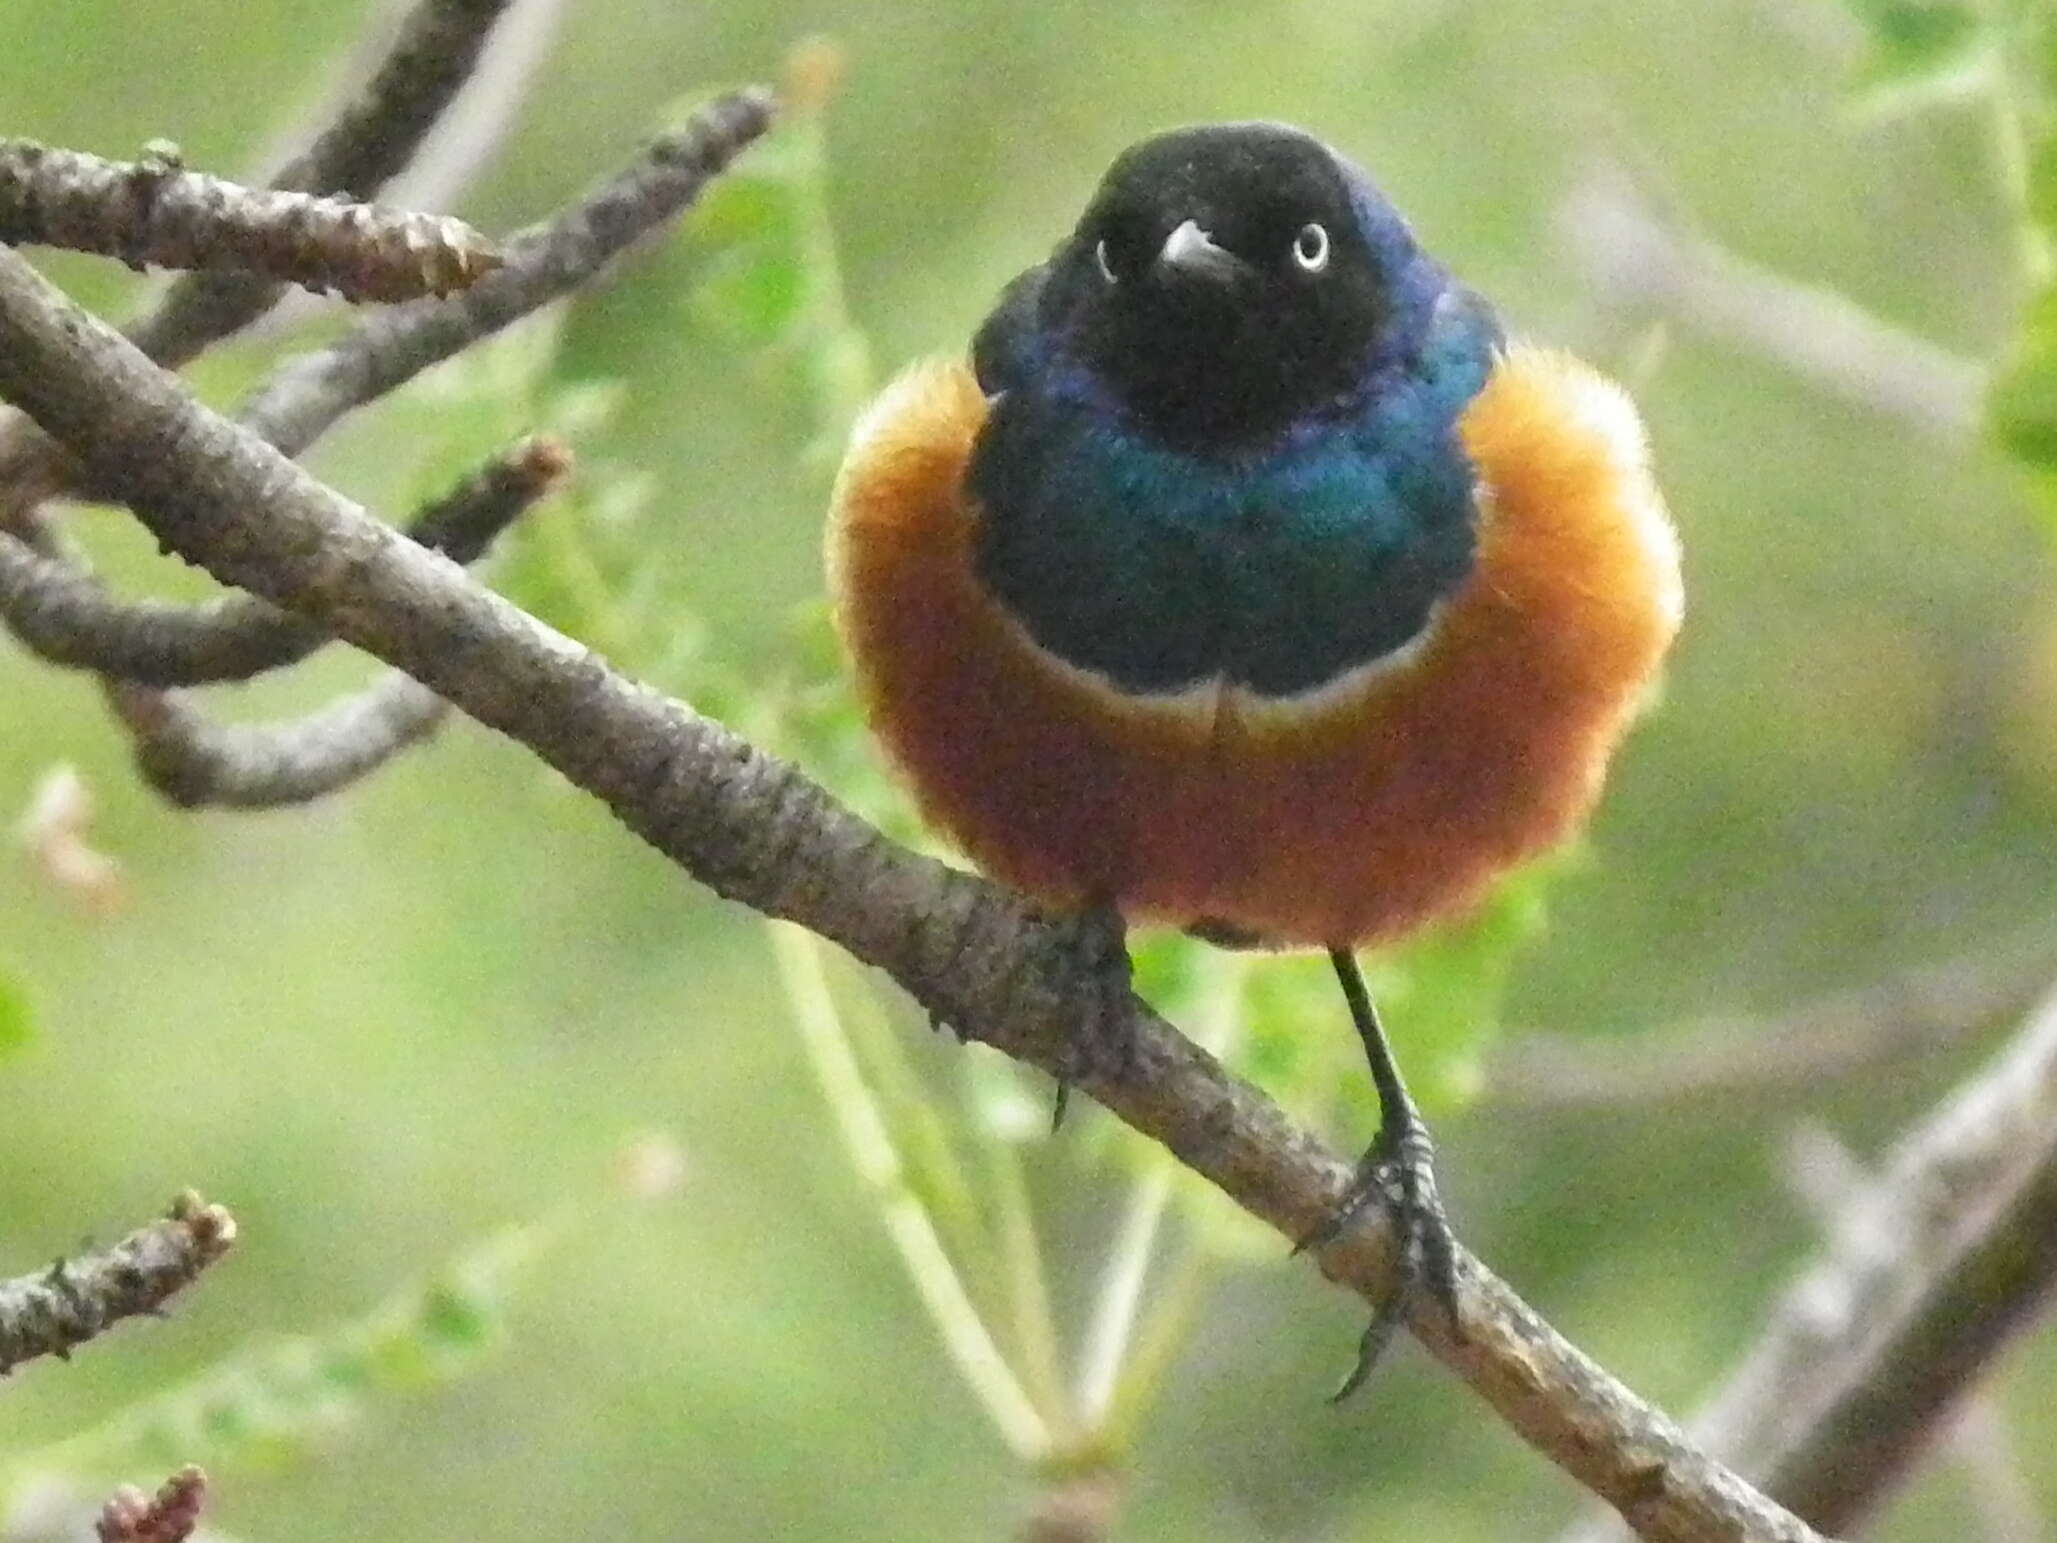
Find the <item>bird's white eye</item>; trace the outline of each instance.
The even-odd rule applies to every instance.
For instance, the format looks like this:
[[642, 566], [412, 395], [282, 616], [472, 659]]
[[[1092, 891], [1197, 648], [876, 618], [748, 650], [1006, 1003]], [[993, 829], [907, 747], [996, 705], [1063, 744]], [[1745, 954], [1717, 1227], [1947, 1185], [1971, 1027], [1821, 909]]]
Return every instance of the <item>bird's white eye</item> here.
[[1330, 255], [1330, 238], [1324, 226], [1319, 223], [1310, 223], [1302, 227], [1294, 241], [1292, 249], [1293, 260], [1303, 270], [1309, 273], [1319, 273], [1327, 266]]
[[1105, 281], [1110, 285], [1118, 284], [1118, 277], [1111, 264], [1106, 241], [1102, 238], [1095, 246], [1094, 255], [1097, 266]]

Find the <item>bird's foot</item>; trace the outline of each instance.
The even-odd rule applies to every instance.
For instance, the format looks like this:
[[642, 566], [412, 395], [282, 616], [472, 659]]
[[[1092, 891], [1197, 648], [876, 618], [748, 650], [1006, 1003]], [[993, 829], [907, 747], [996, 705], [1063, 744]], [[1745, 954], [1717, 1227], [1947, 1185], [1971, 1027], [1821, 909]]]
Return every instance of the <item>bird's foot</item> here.
[[1340, 1403], [1364, 1383], [1409, 1307], [1417, 1290], [1425, 1287], [1445, 1311], [1456, 1333], [1464, 1333], [1457, 1302], [1457, 1242], [1441, 1201], [1434, 1174], [1434, 1147], [1425, 1125], [1410, 1107], [1386, 1122], [1333, 1211], [1296, 1245], [1295, 1252], [1321, 1249], [1336, 1239], [1373, 1203], [1383, 1203], [1392, 1219], [1397, 1239], [1395, 1278], [1386, 1298], [1378, 1304], [1360, 1342], [1356, 1363], [1331, 1398]]
[[1068, 917], [1052, 920], [1042, 963], [1050, 986], [1061, 994], [1080, 998], [1089, 1004], [1084, 1017], [1067, 1036], [1052, 1113], [1052, 1131], [1062, 1126], [1073, 1083], [1100, 1072], [1121, 1076], [1133, 1064], [1134, 1048], [1130, 1016], [1132, 968], [1126, 945], [1126, 923], [1112, 904], [1096, 903]]

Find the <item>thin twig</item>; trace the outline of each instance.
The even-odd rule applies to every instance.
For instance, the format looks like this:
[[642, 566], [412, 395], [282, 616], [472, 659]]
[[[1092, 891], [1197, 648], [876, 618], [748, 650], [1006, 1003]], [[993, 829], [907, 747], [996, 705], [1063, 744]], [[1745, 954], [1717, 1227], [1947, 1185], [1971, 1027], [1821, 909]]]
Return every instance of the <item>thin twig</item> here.
[[1047, 1266], [1025, 1178], [1019, 1144], [984, 1121], [980, 1139], [985, 1148], [995, 1228], [999, 1235], [1000, 1272], [1006, 1284], [1014, 1354], [1026, 1389], [1052, 1432], [1053, 1443], [1064, 1447], [1072, 1443], [1074, 1420], [1062, 1378], [1055, 1318], [1050, 1301]]
[[139, 270], [147, 266], [250, 275], [333, 292], [353, 301], [394, 301], [451, 294], [499, 265], [500, 255], [486, 237], [458, 220], [295, 192], [253, 189], [182, 168], [175, 151], [158, 146], [137, 162], [118, 162], [20, 139], [0, 139], [0, 243], [49, 245], [119, 258]]
[[138, 1229], [108, 1249], [59, 1260], [46, 1270], [0, 1283], [0, 1376], [29, 1359], [47, 1355], [68, 1358], [71, 1351], [126, 1318], [161, 1314], [164, 1304], [228, 1251], [236, 1239], [236, 1224], [228, 1211], [189, 1192], [176, 1198], [165, 1217]]
[[137, 764], [148, 784], [180, 807], [277, 808], [313, 802], [368, 775], [405, 749], [426, 739], [443, 720], [448, 704], [406, 674], [388, 671], [367, 687], [306, 716], [278, 724], [222, 724], [211, 719], [181, 692], [161, 692], [108, 680], [105, 688], [112, 708], [134, 739]]
[[711, 179], [771, 126], [773, 98], [761, 88], [748, 88], [721, 97], [694, 112], [682, 126], [653, 140], [631, 167], [561, 214], [506, 238], [503, 266], [462, 294], [443, 300], [413, 302], [367, 318], [332, 346], [287, 365], [239, 411], [239, 421], [271, 444], [296, 455], [344, 414], [395, 389], [421, 371], [587, 282], [632, 243], [688, 208]]
[[999, 1350], [942, 1245], [924, 1208], [909, 1188], [902, 1162], [876, 1103], [865, 1086], [822, 968], [819, 939], [793, 927], [777, 926], [770, 930], [791, 1012], [860, 1180], [869, 1186], [881, 1210], [887, 1231], [948, 1355], [1010, 1449], [1027, 1465], [1039, 1464], [1054, 1453], [1052, 1431]]
[[[333, 121], [269, 180], [274, 189], [320, 194], [372, 195], [411, 161], [423, 140], [475, 68], [488, 36], [510, 0], [420, 0], [360, 93], [340, 109]], [[280, 286], [262, 281], [198, 276], [175, 283], [160, 305], [127, 329], [142, 351], [169, 367], [180, 365], [263, 314], [282, 293]]]
[[[434, 558], [205, 406], [11, 253], [0, 248], [0, 393], [25, 408], [125, 498], [163, 545], [230, 582], [321, 620], [343, 638], [414, 675], [482, 722], [522, 742], [708, 888], [765, 914], [798, 922], [895, 977], [933, 1017], [1048, 1072], [1070, 1071], [1082, 1091], [1171, 1152], [1285, 1237], [1302, 1237], [1331, 1212], [1350, 1182], [1351, 1168], [1137, 1000], [1118, 1026], [1129, 1051], [1076, 1069], [1066, 1047], [1090, 1008], [1042, 965], [1060, 935], [1017, 895], [894, 845], [794, 769], [678, 703], [615, 673], [602, 660]], [[1818, 1535], [1691, 1445], [1676, 1427], [1562, 1338], [1467, 1252], [1456, 1266], [1461, 1334], [1435, 1304], [1417, 1303], [1407, 1317], [1415, 1337], [1489, 1402], [1517, 1433], [1618, 1509], [1652, 1543], [1810, 1543]], [[1374, 1212], [1319, 1254], [1319, 1268], [1367, 1300], [1383, 1302], [1393, 1285], [1391, 1225]]]
[[[243, 592], [194, 605], [116, 598], [79, 561], [37, 551], [31, 542], [0, 530], [0, 620], [47, 663], [89, 669], [138, 685], [169, 687], [240, 681], [298, 662], [330, 640], [324, 629]], [[508, 526], [569, 473], [571, 452], [557, 440], [539, 435], [519, 441], [418, 514], [407, 529], [413, 539], [463, 565], [476, 561]]]
[[173, 1474], [152, 1497], [128, 1485], [118, 1489], [105, 1503], [95, 1524], [99, 1543], [185, 1543], [193, 1534], [206, 1500], [207, 1480], [203, 1470], [190, 1465]]
[[[1134, 1182], [1103, 1271], [1100, 1287], [1080, 1358], [1076, 1404], [1080, 1428], [1096, 1435], [1103, 1434], [1114, 1414], [1161, 1225], [1171, 1200], [1177, 1165], [1170, 1155], [1158, 1150]], [[1194, 1042], [1218, 1057], [1229, 1056], [1243, 1024], [1244, 994], [1252, 955], [1222, 950], [1203, 993], [1204, 1015], [1194, 1026]]]
[[1638, 1035], [1581, 1038], [1537, 1032], [1512, 1036], [1488, 1059], [1481, 1101], [1496, 1109], [1571, 1110], [1600, 1107], [1645, 1111], [1711, 1095], [1742, 1094], [1771, 1099], [1814, 1096], [1824, 1081], [1938, 1051], [2020, 1017], [2043, 996], [2057, 971], [2057, 930], [2045, 925], [2008, 945], [1937, 965], [1924, 965], [1867, 986], [1826, 996], [1776, 1016], [1720, 1018]]
[[569, 0], [512, 0], [472, 74], [405, 170], [394, 179], [387, 191], [389, 200], [404, 207], [438, 210], [450, 208], [490, 163], [522, 108], [528, 104], [530, 83], [550, 52]]
[[[491, 30], [510, 0], [419, 0], [377, 69], [303, 152], [291, 158], [269, 181], [278, 190], [368, 197], [404, 167], [475, 66]], [[159, 303], [124, 329], [143, 351], [160, 364], [175, 368], [262, 316], [286, 290], [278, 282], [238, 275], [190, 274], [173, 284]], [[23, 420], [0, 415], [0, 530], [17, 526], [22, 512], [63, 490], [69, 478], [62, 453]]]
[[1660, 216], [1623, 172], [1599, 166], [1564, 198], [1556, 226], [1598, 296], [1612, 305], [1653, 309], [1680, 319], [1713, 336], [1743, 345], [1853, 401], [1894, 415], [1944, 439], [1961, 442], [1971, 437], [1980, 421], [1984, 373], [1978, 365], [1892, 325], [1831, 290], [1802, 283], [1754, 264]]

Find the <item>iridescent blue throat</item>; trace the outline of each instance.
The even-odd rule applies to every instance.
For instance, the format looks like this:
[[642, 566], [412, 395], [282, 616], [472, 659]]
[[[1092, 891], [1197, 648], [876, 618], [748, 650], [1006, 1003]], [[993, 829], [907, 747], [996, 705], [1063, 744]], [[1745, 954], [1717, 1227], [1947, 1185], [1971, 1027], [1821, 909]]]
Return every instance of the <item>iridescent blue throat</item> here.
[[1385, 360], [1370, 364], [1364, 389], [1326, 411], [1308, 414], [1270, 442], [1215, 455], [1167, 449], [1112, 403], [1086, 372], [1053, 350], [1041, 369], [1023, 372], [995, 401], [969, 471], [969, 489], [982, 511], [975, 571], [985, 587], [1042, 648], [1135, 694], [1166, 694], [1218, 679], [1275, 698], [1304, 692], [1401, 648], [1427, 628], [1434, 606], [1469, 574], [1477, 545], [1474, 473], [1457, 433], [1458, 420], [1489, 374], [1500, 334], [1488, 310], [1454, 286], [1423, 313], [1418, 333]]

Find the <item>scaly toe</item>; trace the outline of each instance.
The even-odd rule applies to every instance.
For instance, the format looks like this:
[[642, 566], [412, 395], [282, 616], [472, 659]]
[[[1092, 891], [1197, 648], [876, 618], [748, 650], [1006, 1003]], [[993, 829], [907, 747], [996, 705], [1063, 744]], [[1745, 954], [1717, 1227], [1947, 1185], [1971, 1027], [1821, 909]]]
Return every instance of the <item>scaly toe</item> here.
[[1385, 1129], [1358, 1167], [1357, 1175], [1331, 1215], [1295, 1249], [1320, 1248], [1338, 1236], [1375, 1200], [1386, 1204], [1396, 1234], [1395, 1272], [1391, 1289], [1377, 1305], [1360, 1343], [1355, 1364], [1331, 1399], [1339, 1403], [1363, 1385], [1406, 1314], [1417, 1290], [1426, 1288], [1448, 1315], [1454, 1331], [1461, 1337], [1463, 1328], [1457, 1305], [1457, 1243], [1440, 1200], [1433, 1171], [1433, 1148], [1424, 1126], [1417, 1120], [1404, 1123], [1390, 1138]]
[[1053, 920], [1043, 961], [1053, 987], [1068, 995], [1077, 994], [1091, 1004], [1086, 1015], [1067, 1038], [1052, 1113], [1052, 1130], [1063, 1124], [1072, 1084], [1097, 1073], [1113, 1076], [1125, 1075], [1134, 1065], [1134, 1043], [1129, 1027], [1132, 974], [1124, 921], [1112, 905], [1096, 904], [1069, 918]]

